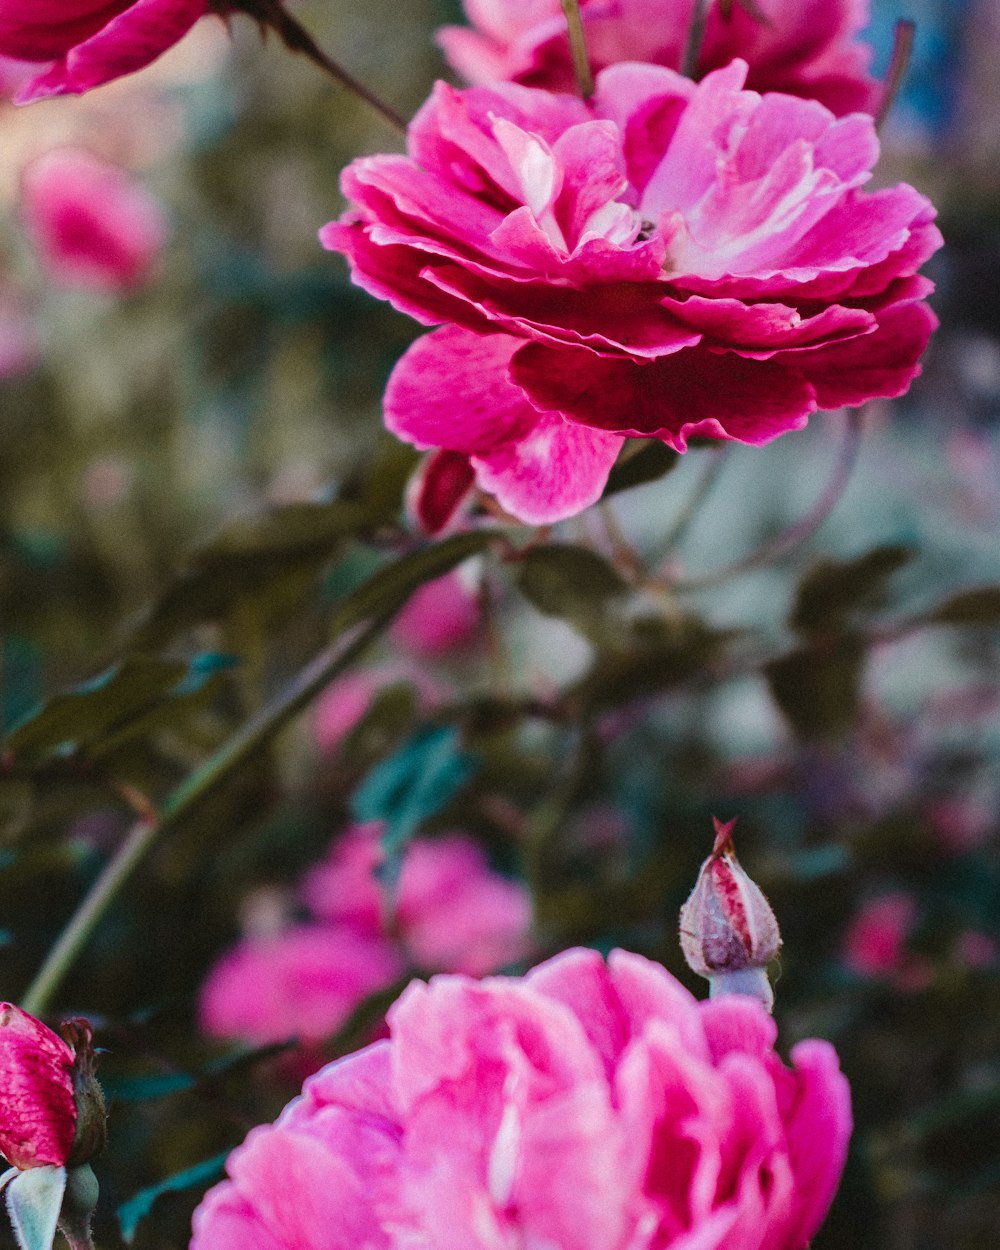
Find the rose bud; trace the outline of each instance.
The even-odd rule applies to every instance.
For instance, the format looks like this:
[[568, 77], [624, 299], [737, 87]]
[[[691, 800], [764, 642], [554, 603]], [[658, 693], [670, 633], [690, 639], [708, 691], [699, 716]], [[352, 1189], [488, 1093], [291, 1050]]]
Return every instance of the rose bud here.
[[97, 1197], [96, 1182], [88, 1162], [105, 1144], [105, 1105], [95, 1074], [91, 1024], [81, 1018], [65, 1022], [62, 1038], [37, 1019], [8, 1002], [0, 1006], [0, 1151], [12, 1166], [0, 1179], [18, 1244], [31, 1250], [50, 1246], [59, 1226], [73, 1248], [90, 1246], [89, 1218]]
[[777, 921], [767, 899], [737, 861], [731, 834], [736, 820], [724, 823], [713, 818], [716, 836], [712, 852], [702, 865], [695, 887], [680, 913], [680, 940], [685, 959], [692, 970], [710, 981], [710, 998], [735, 993], [756, 997], [769, 1012], [773, 1006], [773, 992], [766, 975], [766, 966], [782, 945]]

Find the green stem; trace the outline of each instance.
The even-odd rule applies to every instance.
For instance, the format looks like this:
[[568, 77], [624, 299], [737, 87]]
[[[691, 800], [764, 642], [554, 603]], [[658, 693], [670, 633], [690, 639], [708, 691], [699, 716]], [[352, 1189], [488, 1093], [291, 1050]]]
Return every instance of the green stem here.
[[696, 78], [697, 68], [705, 35], [708, 12], [712, 0], [694, 0], [691, 23], [682, 63], [682, 73], [692, 79]]
[[58, 988], [120, 890], [149, 852], [234, 770], [250, 758], [316, 696], [327, 685], [349, 667], [388, 624], [395, 612], [385, 613], [330, 646], [311, 661], [277, 697], [231, 736], [211, 757], [168, 796], [155, 819], [141, 819], [134, 824], [80, 904], [21, 1000], [23, 1009], [36, 1016], [43, 1014]]
[[876, 130], [880, 131], [888, 118], [896, 98], [902, 86], [911, 60], [916, 32], [916, 24], [911, 20], [901, 19], [895, 24], [892, 55], [884, 86], [883, 97], [876, 116]]
[[860, 409], [848, 410], [845, 435], [831, 479], [820, 498], [804, 518], [742, 559], [708, 573], [677, 581], [672, 588], [675, 592], [682, 593], [710, 588], [723, 583], [734, 577], [767, 565], [789, 554], [813, 535], [828, 517], [846, 489], [858, 457], [862, 429]]
[[586, 101], [594, 94], [595, 86], [586, 45], [586, 41], [579, 0], [561, 0], [561, 5], [567, 24], [569, 41], [575, 76], [582, 96]]
[[664, 538], [657, 558], [662, 561], [671, 555], [683, 541], [702, 506], [712, 491], [725, 464], [729, 448], [725, 446], [711, 451], [712, 457]]

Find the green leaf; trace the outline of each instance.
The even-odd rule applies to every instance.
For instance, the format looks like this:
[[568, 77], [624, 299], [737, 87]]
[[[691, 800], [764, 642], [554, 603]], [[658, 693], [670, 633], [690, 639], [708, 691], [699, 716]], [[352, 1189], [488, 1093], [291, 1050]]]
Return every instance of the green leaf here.
[[830, 741], [842, 737], [856, 721], [866, 652], [857, 638], [841, 637], [832, 645], [803, 647], [767, 665], [765, 673], [772, 695], [796, 734], [804, 740]]
[[930, 611], [924, 619], [928, 624], [964, 626], [991, 626], [1000, 624], [1000, 586], [982, 586], [955, 594]]
[[47, 1165], [22, 1170], [7, 1182], [5, 1194], [8, 1210], [16, 1239], [21, 1250], [51, 1250], [55, 1236], [67, 1180], [66, 1167]]
[[296, 503], [232, 521], [210, 543], [191, 554], [183, 571], [133, 630], [135, 642], [143, 647], [160, 642], [195, 624], [226, 619], [245, 605], [262, 617], [279, 617], [293, 610], [311, 584], [337, 553], [343, 541], [367, 528], [373, 521], [373, 512], [363, 502], [339, 499], [329, 503]]
[[374, 767], [353, 796], [352, 810], [357, 821], [384, 821], [383, 844], [391, 857], [397, 857], [405, 844], [423, 822], [440, 812], [481, 767], [481, 761], [476, 755], [462, 750], [459, 730], [452, 726], [420, 730], [406, 741], [399, 750]]
[[127, 1243], [132, 1241], [140, 1223], [148, 1215], [157, 1199], [166, 1193], [181, 1192], [190, 1189], [204, 1187], [222, 1177], [226, 1160], [229, 1152], [225, 1152], [178, 1172], [155, 1184], [144, 1189], [119, 1206], [116, 1213], [120, 1224], [122, 1236]]
[[630, 440], [626, 445], [626, 449], [612, 468], [602, 497], [606, 498], [617, 493], [657, 480], [672, 471], [680, 461], [680, 454], [658, 440]]
[[892, 575], [912, 559], [914, 554], [912, 548], [896, 545], [879, 547], [855, 559], [845, 561], [821, 560], [810, 569], [799, 584], [789, 622], [792, 629], [804, 634], [835, 633], [843, 630], [855, 612], [877, 606], [884, 598], [888, 582]]
[[635, 699], [651, 696], [697, 677], [706, 672], [719, 655], [730, 633], [714, 630], [698, 618], [690, 617], [675, 621], [666, 621], [661, 618], [641, 619], [632, 623], [631, 634], [624, 637], [631, 645], [609, 649], [598, 655], [591, 670], [569, 693], [596, 711], [621, 706]]
[[421, 585], [442, 576], [472, 556], [483, 552], [497, 537], [497, 531], [479, 530], [453, 536], [402, 557], [381, 568], [344, 599], [335, 611], [332, 626], [334, 633], [338, 634], [364, 621], [397, 611]]
[[610, 641], [620, 632], [620, 621], [611, 608], [626, 595], [628, 587], [616, 570], [607, 560], [587, 548], [561, 544], [553, 544], [529, 550], [518, 564], [516, 576], [519, 589], [536, 608], [545, 614], [567, 620], [586, 636], [597, 642]]
[[233, 657], [205, 653], [189, 663], [153, 657], [133, 656], [77, 687], [55, 695], [13, 729], [5, 741], [5, 748], [19, 758], [31, 756], [39, 757], [69, 749], [82, 750], [93, 756], [188, 714], [193, 704], [215, 696], [220, 673], [233, 666]]

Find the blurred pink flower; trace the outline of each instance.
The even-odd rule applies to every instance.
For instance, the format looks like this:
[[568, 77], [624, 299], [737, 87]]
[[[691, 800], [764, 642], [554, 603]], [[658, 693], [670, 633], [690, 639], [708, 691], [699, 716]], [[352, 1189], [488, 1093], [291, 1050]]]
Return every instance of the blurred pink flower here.
[[420, 587], [411, 597], [391, 627], [390, 634], [397, 643], [417, 654], [429, 657], [456, 650], [471, 642], [476, 635], [481, 620], [476, 586], [464, 569], [458, 569]]
[[860, 977], [894, 977], [903, 971], [907, 959], [906, 942], [916, 923], [917, 913], [916, 902], [912, 895], [900, 891], [884, 894], [870, 899], [861, 906], [849, 924], [843, 938], [843, 958], [848, 968]]
[[206, 0], [0, 0], [0, 55], [46, 65], [18, 92], [17, 102], [24, 103], [54, 95], [78, 94], [148, 65], [181, 38], [198, 19], [217, 6]]
[[403, 682], [413, 686], [421, 707], [431, 708], [441, 699], [439, 687], [424, 672], [401, 663], [390, 663], [352, 671], [334, 681], [316, 701], [313, 714], [313, 734], [319, 750], [326, 754], [333, 754], [340, 746], [343, 740], [363, 717], [380, 691], [391, 684]]
[[12, 1166], [21, 1169], [48, 1165], [63, 1166], [70, 1156], [76, 1132], [77, 1117], [73, 1073], [75, 1058], [73, 1049], [42, 1022], [10, 1003], [0, 1003], [0, 1089], [3, 1093], [0, 1109], [0, 1151]]
[[[739, 56], [749, 63], [748, 87], [758, 91], [778, 91], [819, 101], [838, 114], [859, 111], [876, 112], [883, 87], [867, 73], [873, 49], [857, 37], [869, 23], [869, 0], [754, 0], [765, 20], [754, 19], [736, 0], [727, 17], [720, 3], [710, 3], [697, 78]], [[575, 85], [561, 0], [463, 0], [471, 27], [447, 26], [437, 36], [450, 64], [470, 82], [481, 83], [507, 79], [531, 86], [572, 91]], [[680, 70], [693, 13], [693, 0], [581, 0], [589, 58], [594, 71], [622, 61], [650, 62]]]
[[861, 191], [879, 152], [872, 119], [856, 113], [839, 120], [818, 102], [742, 90], [747, 66], [736, 61], [697, 84], [659, 65], [622, 64], [602, 71], [591, 102], [507, 83], [459, 91], [441, 83], [409, 127], [408, 154], [357, 159], [343, 174], [343, 189], [355, 206], [320, 232], [325, 247], [346, 253], [358, 285], [426, 324], [450, 323], [414, 343], [396, 365], [385, 394], [385, 421], [390, 430], [421, 449], [442, 448], [466, 458], [477, 484], [520, 520], [539, 525], [570, 517], [599, 498], [624, 437], [654, 437], [681, 451], [693, 435], [761, 444], [805, 424], [810, 413], [905, 392], [936, 320], [922, 300], [931, 285], [915, 272], [941, 242], [930, 203], [906, 184], [868, 194]]
[[393, 943], [376, 935], [359, 932], [348, 926], [303, 925], [281, 933], [247, 938], [225, 955], [213, 968], [202, 990], [199, 1006], [201, 1027], [210, 1035], [265, 1044], [295, 1037], [307, 1042], [323, 1040], [334, 1034], [363, 1000], [394, 982], [404, 972], [404, 961]]
[[964, 930], [955, 942], [954, 953], [956, 960], [965, 967], [975, 970], [985, 969], [993, 965], [1000, 956], [1000, 946], [993, 937], [979, 930]]
[[[414, 964], [422, 968], [482, 975], [524, 958], [530, 949], [531, 903], [527, 889], [493, 871], [479, 847], [462, 833], [434, 839], [414, 839], [404, 848], [391, 924]], [[386, 931], [385, 898], [376, 874], [384, 858], [379, 843], [380, 825], [369, 824], [356, 827], [336, 842], [326, 863], [310, 871], [303, 884], [303, 898], [314, 914], [330, 923], [348, 924], [370, 934]]]
[[476, 982], [450, 975], [411, 985], [389, 1014], [391, 1037], [320, 1071], [274, 1125], [256, 1128], [229, 1159], [229, 1179], [211, 1191], [195, 1214], [192, 1250], [311, 1250], [333, 1245], [383, 1250], [401, 1246], [474, 1247], [557, 1246], [562, 1250], [736, 1249], [803, 1250], [823, 1219], [839, 1180], [851, 1127], [849, 1092], [832, 1047], [814, 1039], [793, 1047], [791, 1070], [774, 1054], [775, 1025], [757, 1003], [737, 996], [700, 1004], [660, 966], [618, 950], [605, 962], [593, 951], [574, 949], [523, 977]]
[[79, 148], [55, 149], [32, 161], [22, 173], [21, 212], [39, 255], [52, 277], [63, 284], [117, 293], [128, 291], [144, 281], [166, 241], [169, 226], [160, 204], [133, 175]]

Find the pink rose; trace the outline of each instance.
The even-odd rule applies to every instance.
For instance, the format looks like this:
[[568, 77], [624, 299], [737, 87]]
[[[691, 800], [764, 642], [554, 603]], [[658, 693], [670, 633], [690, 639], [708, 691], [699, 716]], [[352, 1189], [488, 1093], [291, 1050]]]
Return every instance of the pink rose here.
[[40, 1021], [10, 1003], [1, 1003], [0, 1008], [0, 1089], [4, 1090], [0, 1117], [0, 1151], [11, 1165], [19, 1169], [48, 1165], [63, 1166], [69, 1157], [75, 1136], [77, 1117], [73, 1079], [74, 1051], [65, 1041]]
[[843, 958], [848, 968], [857, 975], [865, 977], [895, 977], [904, 970], [908, 957], [906, 943], [917, 921], [917, 902], [911, 894], [899, 891], [872, 897], [860, 907], [845, 932], [843, 943]]
[[523, 521], [541, 525], [573, 515], [599, 498], [624, 437], [655, 437], [682, 451], [693, 435], [761, 444], [805, 424], [811, 412], [904, 393], [936, 320], [922, 300], [932, 286], [915, 272], [941, 242], [930, 203], [906, 184], [872, 193], [861, 191], [879, 152], [872, 119], [857, 113], [839, 120], [818, 102], [742, 90], [747, 66], [737, 60], [697, 84], [663, 67], [625, 63], [602, 71], [592, 102], [507, 83], [458, 91], [441, 83], [409, 127], [409, 154], [360, 158], [344, 171], [343, 188], [356, 207], [320, 232], [324, 246], [347, 254], [356, 283], [426, 324], [451, 323], [414, 343], [395, 368], [385, 394], [385, 422], [395, 434], [423, 449], [444, 448], [467, 458], [479, 487]]
[[404, 972], [404, 962], [392, 943], [377, 936], [360, 933], [346, 926], [302, 925], [286, 932], [246, 938], [216, 964], [204, 985], [200, 1000], [201, 1026], [212, 1036], [242, 1038], [262, 1045], [295, 1037], [307, 1042], [320, 1041], [334, 1034], [363, 1000], [393, 983]]
[[[482, 975], [519, 960], [528, 955], [532, 905], [527, 889], [493, 871], [479, 847], [462, 833], [435, 839], [414, 839], [403, 851], [391, 927], [418, 967]], [[379, 845], [380, 825], [360, 825], [337, 841], [327, 862], [314, 869], [305, 879], [302, 896], [313, 913], [327, 922], [349, 925], [367, 933], [386, 932], [385, 897], [376, 874], [384, 858]]]
[[166, 241], [168, 229], [165, 215], [159, 203], [133, 175], [82, 149], [55, 149], [32, 161], [22, 173], [21, 212], [38, 253], [52, 277], [63, 284], [122, 294], [145, 280]]
[[425, 673], [401, 663], [386, 663], [368, 668], [350, 671], [330, 684], [316, 702], [313, 715], [313, 731], [317, 747], [325, 754], [335, 754], [343, 741], [366, 714], [380, 691], [390, 685], [404, 682], [413, 686], [421, 707], [432, 707], [440, 701], [441, 690]]
[[466, 575], [467, 569], [461, 568], [420, 586], [394, 621], [390, 633], [395, 642], [418, 655], [430, 657], [454, 651], [471, 642], [477, 634], [480, 622], [480, 612], [476, 586]]
[[[735, 0], [727, 17], [720, 3], [712, 1], [698, 65], [698, 76], [726, 65], [737, 55], [749, 63], [748, 86], [758, 91], [779, 91], [819, 101], [838, 114], [877, 110], [883, 88], [867, 73], [873, 49], [856, 38], [869, 22], [869, 0], [755, 0], [766, 21], [756, 20]], [[572, 91], [574, 80], [566, 33], [566, 23], [559, 0], [464, 0], [471, 28], [448, 26], [439, 31], [438, 40], [452, 66], [472, 83], [509, 79], [526, 85]], [[680, 70], [693, 10], [692, 0], [581, 0], [590, 63], [595, 71], [622, 61], [651, 62]]]
[[474, 981], [450, 975], [411, 985], [389, 1014], [391, 1037], [320, 1071], [274, 1125], [256, 1128], [228, 1160], [229, 1179], [212, 1190], [194, 1215], [193, 1250], [318, 1250], [331, 1246], [388, 1250], [411, 1245], [478, 1250], [517, 1246], [557, 1246], [562, 1250], [662, 1250], [684, 1246], [711, 1250], [803, 1250], [824, 1217], [840, 1177], [851, 1126], [848, 1089], [832, 1047], [819, 1040], [795, 1045], [789, 1070], [774, 1053], [775, 1025], [758, 1004], [740, 996], [699, 1003], [660, 966], [624, 952], [614, 952], [606, 965], [595, 952], [575, 949], [546, 963], [525, 977]]
[[27, 62], [46, 63], [46, 68], [35, 74], [16, 96], [17, 102], [24, 103], [54, 95], [78, 94], [146, 66], [182, 38], [196, 21], [214, 7], [209, 0], [0, 0], [0, 55]]

